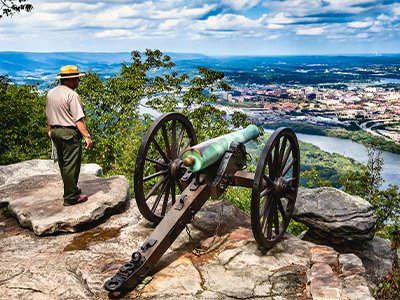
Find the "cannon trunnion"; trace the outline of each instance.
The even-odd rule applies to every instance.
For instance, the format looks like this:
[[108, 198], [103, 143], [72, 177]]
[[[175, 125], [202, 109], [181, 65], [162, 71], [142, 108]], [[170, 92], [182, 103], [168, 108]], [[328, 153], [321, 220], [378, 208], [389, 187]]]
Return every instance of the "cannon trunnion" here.
[[251, 211], [251, 219], [253, 235], [260, 247], [267, 249], [271, 248], [282, 239], [292, 216], [296, 200], [300, 173], [300, 155], [297, 137], [290, 128], [280, 128], [273, 133], [267, 142], [260, 156], [255, 173], [246, 172], [247, 152], [244, 144], [258, 136], [258, 128], [253, 125], [241, 130], [198, 144], [192, 124], [186, 117], [178, 113], [167, 113], [158, 118], [152, 125], [144, 136], [137, 157], [134, 176], [134, 189], [137, 205], [143, 217], [158, 225], [140, 248], [132, 254], [131, 260], [123, 265], [115, 275], [104, 284], [111, 297], [120, 297], [132, 289], [143, 280], [177, 237], [209, 198], [217, 198], [230, 186], [239, 186], [252, 188]]

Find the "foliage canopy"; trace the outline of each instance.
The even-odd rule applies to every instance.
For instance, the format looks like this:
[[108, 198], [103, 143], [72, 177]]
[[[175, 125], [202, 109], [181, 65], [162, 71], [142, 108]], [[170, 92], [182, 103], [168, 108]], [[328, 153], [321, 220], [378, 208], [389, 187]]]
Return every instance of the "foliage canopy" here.
[[47, 158], [50, 154], [50, 142], [47, 137], [45, 109], [45, 97], [40, 95], [35, 85], [23, 85], [19, 86], [11, 82], [7, 76], [0, 76], [0, 166], [21, 161], [37, 158]]
[[31, 12], [33, 9], [33, 5], [29, 3], [26, 2], [29, 0], [17, 0], [19, 1], [13, 0], [0, 0], [0, 19], [5, 16], [10, 17], [17, 13], [21, 12], [22, 11]]

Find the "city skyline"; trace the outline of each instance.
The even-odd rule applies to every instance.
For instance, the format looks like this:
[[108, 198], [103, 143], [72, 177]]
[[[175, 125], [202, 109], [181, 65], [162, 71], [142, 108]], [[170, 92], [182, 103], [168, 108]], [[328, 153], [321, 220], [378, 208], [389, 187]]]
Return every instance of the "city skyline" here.
[[23, 13], [0, 19], [0, 51], [59, 52], [79, 51], [90, 52], [125, 52], [134, 50], [159, 49], [164, 52], [199, 53], [210, 55], [306, 55], [399, 53], [400, 45], [400, 1], [376, 0], [293, 0], [267, 1], [254, 0], [190, 1], [177, 0], [173, 1], [97, 1], [89, 0], [60, 2], [53, 0], [47, 0], [39, 2], [31, 1], [35, 9], [30, 13]]

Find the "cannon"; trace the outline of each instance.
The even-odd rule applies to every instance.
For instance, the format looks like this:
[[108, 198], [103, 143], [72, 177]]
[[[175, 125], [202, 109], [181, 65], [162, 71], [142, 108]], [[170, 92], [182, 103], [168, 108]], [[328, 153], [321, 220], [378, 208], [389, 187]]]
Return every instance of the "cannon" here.
[[152, 268], [195, 215], [209, 198], [217, 199], [230, 185], [251, 188], [251, 222], [253, 235], [258, 245], [267, 250], [271, 248], [283, 238], [293, 213], [298, 190], [300, 171], [300, 154], [298, 142], [295, 134], [290, 128], [280, 128], [273, 132], [263, 149], [258, 161], [255, 173], [245, 171], [249, 157], [244, 144], [258, 137], [259, 131], [257, 126], [251, 125], [241, 130], [219, 137], [205, 141], [199, 144], [191, 122], [182, 114], [173, 112], [162, 115], [153, 123], [145, 134], [139, 149], [134, 172], [134, 192], [137, 205], [143, 217], [157, 226], [138, 250], [133, 253], [130, 261], [124, 264], [113, 277], [105, 282], [104, 287], [109, 293], [110, 298], [121, 297], [134, 288], [150, 273]]

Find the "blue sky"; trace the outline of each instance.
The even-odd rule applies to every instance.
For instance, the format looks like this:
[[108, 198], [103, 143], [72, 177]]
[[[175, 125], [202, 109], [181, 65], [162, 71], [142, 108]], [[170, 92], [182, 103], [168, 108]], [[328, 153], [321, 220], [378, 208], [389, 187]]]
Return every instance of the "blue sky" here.
[[201, 53], [209, 55], [284, 55], [315, 54], [400, 53], [400, 1], [372, 0], [281, 0], [263, 1], [257, 0], [187, 1], [183, 0], [139, 1], [118, 0], [110, 1], [85, 0], [79, 1], [31, 0], [35, 8], [32, 13], [22, 13], [11, 18], [0, 18], [0, 51], [31, 51], [35, 52], [72, 51], [105, 52], [128, 52], [133, 50], [158, 49], [164, 52]]

